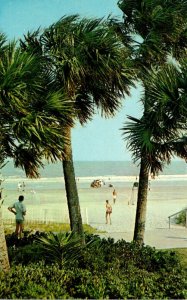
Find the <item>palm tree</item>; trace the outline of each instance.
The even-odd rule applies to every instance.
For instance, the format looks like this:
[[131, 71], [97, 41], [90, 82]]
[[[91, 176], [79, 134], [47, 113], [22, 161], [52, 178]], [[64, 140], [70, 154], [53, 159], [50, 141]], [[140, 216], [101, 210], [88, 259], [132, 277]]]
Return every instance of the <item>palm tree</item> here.
[[146, 113], [139, 119], [128, 116], [130, 121], [125, 124], [123, 128], [123, 133], [127, 142], [127, 147], [132, 151], [134, 162], [141, 161], [140, 170], [140, 178], [139, 182], [140, 186], [138, 192], [138, 198], [134, 236], [134, 237], [137, 242], [142, 243], [145, 229], [147, 192], [148, 186], [148, 177], [150, 173], [154, 176], [163, 171], [164, 165], [171, 162], [172, 157], [177, 156], [186, 160], [187, 158], [187, 139], [186, 106], [187, 84], [186, 69], [187, 71], [187, 64], [183, 61], [180, 69], [179, 66], [171, 64], [167, 64], [159, 70], [153, 70], [147, 74], [146, 95]]
[[[167, 62], [169, 55], [177, 58], [185, 53], [187, 43], [186, 34], [187, 1], [175, 0], [164, 1], [156, 0], [121, 0], [117, 3], [124, 14], [124, 21], [122, 34], [129, 35], [134, 39], [131, 56], [137, 68], [138, 76], [144, 88], [144, 95], [141, 100], [143, 104], [144, 110], [142, 118], [139, 120], [131, 117], [131, 123], [124, 127], [125, 132], [129, 134], [129, 146], [133, 153], [135, 160], [139, 160], [140, 164], [139, 185], [135, 226], [134, 235], [134, 240], [142, 244], [144, 239], [147, 200], [148, 180], [149, 173], [153, 170], [161, 170], [161, 161], [167, 161], [167, 155], [162, 155], [163, 147], [154, 148], [152, 141], [154, 134], [152, 131], [154, 127], [161, 128], [158, 126], [158, 115], [159, 111], [153, 116], [151, 109], [154, 105], [154, 103], [147, 94], [149, 86], [147, 78], [147, 71], [153, 68], [158, 68]], [[161, 137], [156, 140], [159, 144], [165, 127], [160, 133]], [[160, 156], [160, 162], [154, 157], [156, 151], [156, 157]], [[158, 166], [156, 169], [153, 167], [154, 163]], [[171, 135], [177, 132], [171, 131]], [[122, 24], [118, 24], [118, 27], [114, 25], [118, 28]], [[161, 112], [161, 117], [165, 117]], [[165, 121], [160, 119], [161, 123]]]
[[[163, 171], [164, 165], [170, 163], [173, 156], [178, 156], [187, 160], [187, 139], [185, 135], [186, 127], [186, 101], [184, 101], [184, 97], [185, 92], [180, 84], [178, 79], [181, 74], [173, 65], [168, 65], [160, 71], [155, 71], [148, 75], [148, 80], [146, 104], [146, 113], [139, 119], [134, 118], [129, 116], [129, 122], [126, 123], [122, 129], [127, 141], [127, 146], [132, 153], [134, 162], [141, 161], [140, 168], [140, 176], [138, 194], [138, 199], [142, 200], [137, 202], [136, 221], [134, 235], [134, 240], [142, 244], [145, 228], [148, 180], [149, 174], [154, 176]], [[182, 88], [182, 94], [178, 91]]]
[[[62, 135], [61, 130], [63, 122], [71, 124], [71, 118], [72, 106], [69, 100], [67, 100], [61, 92], [49, 90], [45, 87], [51, 83], [47, 76], [43, 77], [43, 71], [41, 74], [41, 64], [37, 57], [28, 53], [22, 53], [21, 49], [17, 46], [15, 42], [6, 43], [6, 38], [2, 35], [0, 37], [0, 124], [1, 128], [0, 141], [0, 161], [2, 165], [6, 158], [11, 157], [14, 161], [15, 165], [23, 168], [27, 176], [32, 177], [39, 177], [38, 169], [42, 164], [43, 157], [53, 161], [61, 158], [65, 141]], [[0, 213], [0, 243], [1, 247], [0, 258], [0, 268], [5, 271], [9, 270], [9, 265], [4, 233], [3, 223]], [[51, 111], [61, 111], [61, 122], [60, 127], [57, 118], [51, 115]]]
[[[130, 86], [132, 86], [133, 70], [130, 66], [128, 58], [128, 48], [124, 46], [113, 29], [109, 26], [108, 22], [100, 19], [84, 19], [80, 20], [76, 14], [75, 16], [64, 17], [50, 27], [37, 39], [38, 31], [32, 36], [31, 34], [26, 37], [26, 42], [22, 42], [23, 48], [28, 50], [31, 47], [36, 52], [41, 54], [41, 48], [46, 58], [46, 67], [53, 71], [54, 84], [57, 89], [61, 88], [65, 93], [74, 103], [74, 107], [76, 114], [75, 121], [77, 120], [82, 124], [92, 119], [93, 114], [100, 110], [102, 115], [106, 117], [113, 116], [121, 105], [121, 99], [125, 94], [129, 94]], [[65, 145], [63, 161], [63, 166], [70, 220], [71, 230], [83, 237], [83, 232], [79, 201], [75, 178], [71, 141], [71, 130], [72, 126], [67, 125], [63, 132], [69, 142]]]

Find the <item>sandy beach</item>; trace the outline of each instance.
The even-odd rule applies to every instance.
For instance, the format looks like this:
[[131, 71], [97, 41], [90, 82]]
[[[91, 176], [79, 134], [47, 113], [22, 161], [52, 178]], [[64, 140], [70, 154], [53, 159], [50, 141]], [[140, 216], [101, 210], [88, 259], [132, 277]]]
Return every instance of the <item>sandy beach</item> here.
[[[133, 235], [136, 207], [136, 200], [137, 190], [132, 191], [132, 187], [134, 178], [129, 177], [124, 178], [105, 178], [106, 184], [100, 188], [90, 188], [91, 178], [79, 178], [77, 183], [83, 223], [89, 224], [103, 232], [101, 235], [106, 237], [110, 236], [116, 239], [124, 239], [129, 242], [133, 239]], [[160, 248], [187, 247], [187, 229], [179, 227], [172, 222], [169, 230], [169, 216], [187, 207], [187, 180], [186, 176], [180, 177], [160, 178], [151, 182], [150, 189], [148, 196], [146, 225], [145, 244]], [[25, 194], [25, 204], [27, 207], [27, 219], [35, 220], [65, 222], [69, 221], [65, 190], [62, 178], [54, 179], [49, 179], [37, 180], [38, 181], [25, 180], [25, 191], [21, 192], [17, 191], [17, 185], [18, 179], [6, 180], [6, 184], [4, 184], [4, 194], [5, 198], [3, 206], [3, 213], [4, 219], [14, 218], [7, 209], [8, 205], [12, 203], [17, 199], [19, 194]], [[105, 200], [108, 199], [113, 206], [112, 219], [112, 225], [105, 224]], [[108, 185], [112, 182], [115, 187], [117, 192], [117, 199], [115, 204], [113, 204], [112, 196], [113, 188]]]

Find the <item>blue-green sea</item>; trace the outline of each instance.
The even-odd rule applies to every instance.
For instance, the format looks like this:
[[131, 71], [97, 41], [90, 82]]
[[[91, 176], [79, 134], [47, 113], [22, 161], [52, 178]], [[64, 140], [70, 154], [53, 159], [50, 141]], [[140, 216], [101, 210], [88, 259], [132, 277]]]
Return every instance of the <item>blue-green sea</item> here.
[[[103, 180], [103, 188], [107, 188], [113, 185], [118, 191], [120, 188], [131, 189], [136, 178], [138, 179], [139, 171], [139, 167], [131, 162], [127, 161], [75, 161], [74, 163], [76, 180], [79, 193], [83, 191], [91, 192], [90, 188], [91, 184], [94, 179], [99, 179]], [[56, 196], [58, 192], [65, 191], [65, 184], [63, 176], [63, 172], [62, 163], [60, 162], [53, 164], [46, 164], [44, 168], [40, 170], [41, 178], [37, 180], [27, 179], [22, 169], [14, 168], [12, 161], [10, 162], [1, 170], [3, 180], [4, 179], [2, 186], [4, 195], [9, 195], [10, 191], [16, 194], [19, 194], [18, 185], [24, 182], [26, 187], [25, 192], [29, 193], [30, 197], [36, 197], [39, 191], [44, 193], [53, 191]], [[173, 161], [169, 166], [165, 167], [163, 173], [160, 173], [161, 176], [155, 178], [155, 180], [151, 180], [151, 187], [155, 188], [159, 191], [173, 191], [174, 187], [175, 192], [179, 193], [178, 198], [182, 196], [186, 197], [187, 193], [186, 189], [187, 185], [187, 166], [185, 162], [181, 160], [182, 161]]]
[[[131, 162], [129, 161], [75, 161], [74, 163], [75, 173], [76, 177], [87, 177], [108, 176], [138, 176], [139, 172], [139, 167]], [[42, 169], [40, 169], [41, 178], [47, 178], [62, 177], [63, 175], [62, 162], [51, 164], [45, 164], [45, 167]], [[183, 175], [187, 174], [187, 165], [184, 160], [178, 161], [174, 160], [170, 165], [166, 166], [161, 174], [164, 175]], [[14, 168], [13, 163], [9, 161], [6, 166], [1, 170], [2, 175], [6, 177], [12, 177], [16, 178], [20, 177], [25, 178], [24, 170], [18, 168]]]

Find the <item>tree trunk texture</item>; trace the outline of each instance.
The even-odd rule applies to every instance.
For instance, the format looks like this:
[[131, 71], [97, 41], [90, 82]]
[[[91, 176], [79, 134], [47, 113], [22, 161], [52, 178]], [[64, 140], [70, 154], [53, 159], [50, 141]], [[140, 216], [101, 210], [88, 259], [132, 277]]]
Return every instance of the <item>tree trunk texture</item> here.
[[0, 207], [0, 271], [7, 272], [8, 272], [10, 268], [8, 254], [6, 242], [5, 237], [4, 231], [4, 227], [2, 217], [2, 212]]
[[65, 157], [63, 160], [63, 167], [65, 184], [67, 200], [69, 212], [70, 224], [71, 230], [77, 234], [81, 237], [83, 244], [84, 242], [84, 233], [83, 229], [81, 213], [80, 208], [79, 199], [76, 182], [74, 168], [72, 151], [71, 142], [71, 129], [70, 127], [63, 131], [65, 135], [69, 140], [68, 144], [64, 146], [64, 153]]
[[144, 243], [145, 226], [146, 218], [147, 200], [148, 184], [149, 174], [149, 170], [146, 164], [144, 159], [142, 157], [141, 161], [139, 179], [139, 184], [137, 202], [136, 217], [135, 222], [134, 237], [134, 241], [141, 245]]

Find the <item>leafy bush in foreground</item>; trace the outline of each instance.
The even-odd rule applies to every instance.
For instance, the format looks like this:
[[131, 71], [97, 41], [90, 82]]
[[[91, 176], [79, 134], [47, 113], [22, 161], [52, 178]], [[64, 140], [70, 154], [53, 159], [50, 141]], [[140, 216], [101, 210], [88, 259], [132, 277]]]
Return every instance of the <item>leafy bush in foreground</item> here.
[[0, 299], [8, 299], [22, 298], [32, 299], [57, 299], [82, 298], [97, 299], [106, 298], [115, 299], [123, 298], [138, 299], [147, 298], [184, 299], [186, 295], [184, 290], [185, 282], [182, 276], [173, 271], [170, 273], [155, 273], [149, 272], [132, 267], [128, 272], [120, 272], [116, 273], [108, 270], [103, 270], [103, 272], [93, 271], [74, 268], [75, 269], [59, 269], [58, 265], [50, 265], [39, 264], [31, 264], [28, 266], [14, 266], [8, 274], [0, 273]]
[[174, 251], [161, 251], [149, 246], [140, 246], [133, 242], [127, 242], [124, 240], [120, 240], [116, 242], [111, 238], [106, 239], [102, 239], [97, 236], [90, 235], [86, 237], [86, 242], [88, 243], [92, 240], [96, 242], [93, 243], [94, 247], [86, 247], [82, 255], [82, 259], [79, 260], [79, 267], [84, 268], [97, 268], [101, 271], [105, 266], [105, 268], [109, 267], [117, 266], [121, 269], [128, 269], [129, 265], [133, 265], [140, 269], [144, 269], [151, 272], [158, 271], [163, 269], [168, 271], [173, 269], [180, 268], [179, 259]]
[[[131, 243], [121, 240], [115, 242], [113, 238], [103, 239], [96, 235], [86, 235], [86, 246], [81, 248], [78, 240], [68, 233], [43, 233], [37, 232], [34, 234], [28, 233], [20, 240], [16, 239], [14, 235], [6, 237], [9, 253], [10, 261], [13, 263], [29, 264], [31, 262], [35, 262], [44, 261], [48, 264], [58, 262], [60, 266], [63, 259], [69, 260], [69, 265], [72, 265], [72, 257], [78, 258], [76, 261], [73, 261], [73, 266], [84, 269], [95, 270], [111, 269], [115, 266], [120, 269], [128, 269], [129, 265], [133, 265], [140, 269], [144, 269], [148, 271], [157, 271], [161, 269], [170, 270], [174, 268], [180, 267], [177, 255], [172, 251], [159, 251], [149, 246], [140, 246], [132, 242]], [[77, 256], [78, 253], [79, 258]]]
[[[123, 240], [115, 242], [113, 239], [102, 239], [98, 236], [92, 235], [86, 235], [86, 244], [83, 248], [78, 247], [78, 258], [71, 260], [76, 250], [76, 244], [69, 243], [68, 234], [62, 235], [49, 234], [41, 235], [38, 232], [35, 236], [27, 237], [27, 240], [20, 241], [15, 244], [9, 242], [9, 251], [12, 264], [12, 268], [10, 274], [0, 274], [0, 298], [35, 298], [39, 299], [44, 298], [93, 298], [91, 299], [106, 298], [167, 298], [184, 299], [186, 295], [186, 277], [182, 270], [177, 255], [172, 251], [160, 251], [148, 246], [139, 246], [135, 243], [129, 243]], [[66, 264], [61, 263], [63, 257], [66, 257]], [[37, 243], [38, 237], [45, 244]], [[67, 255], [63, 252], [67, 249]]]

